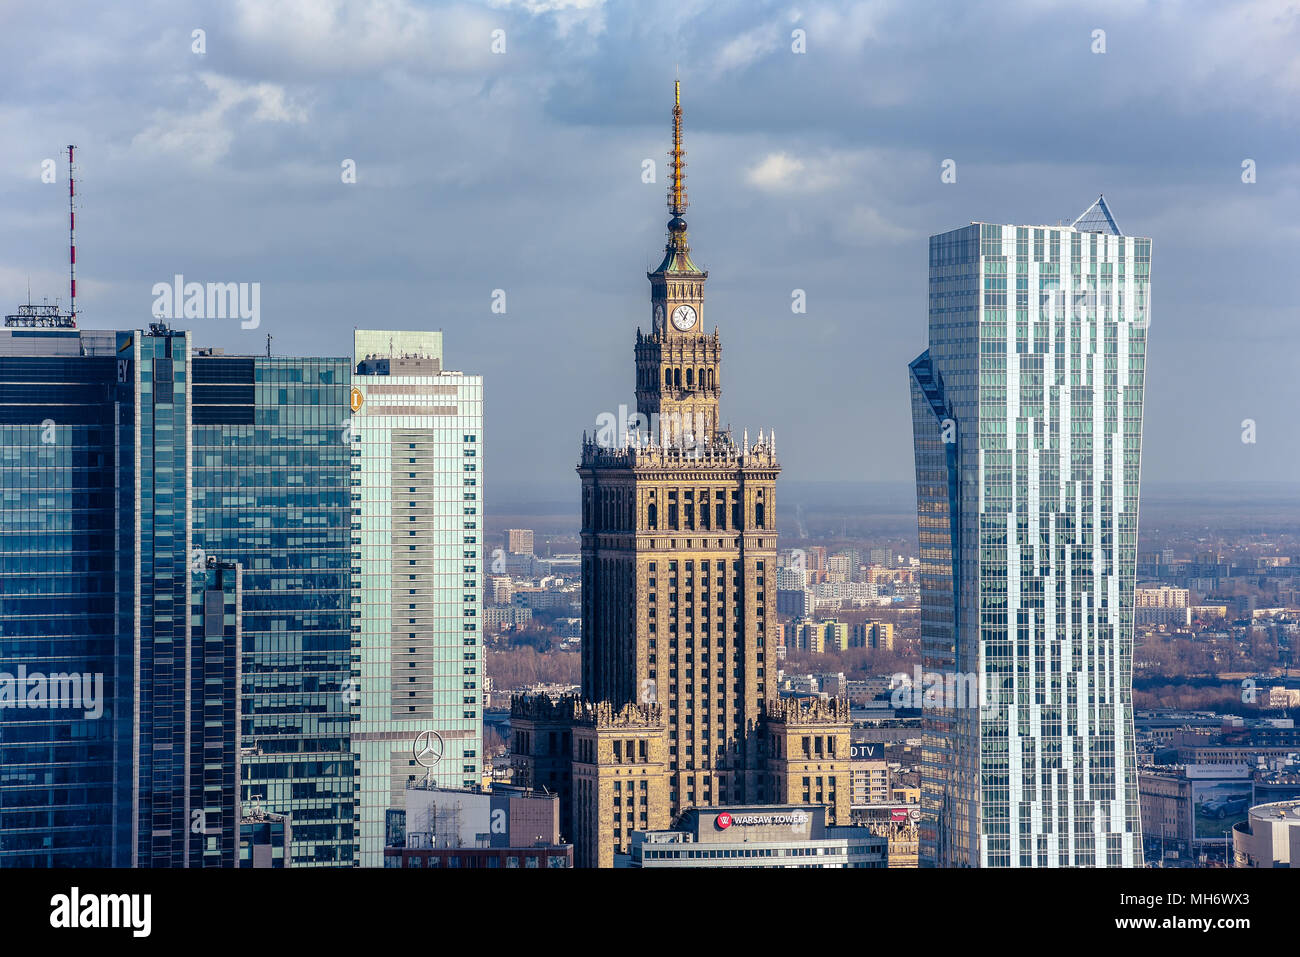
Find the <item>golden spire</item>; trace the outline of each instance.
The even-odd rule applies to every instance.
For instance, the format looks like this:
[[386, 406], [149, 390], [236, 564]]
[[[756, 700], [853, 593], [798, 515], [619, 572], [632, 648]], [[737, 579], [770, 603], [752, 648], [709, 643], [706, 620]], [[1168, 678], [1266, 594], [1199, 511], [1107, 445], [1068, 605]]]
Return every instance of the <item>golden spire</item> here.
[[668, 188], [668, 208], [672, 216], [667, 225], [669, 236], [664, 259], [653, 275], [670, 271], [697, 274], [702, 277], [707, 277], [707, 272], [699, 269], [690, 259], [687, 238], [687, 224], [681, 215], [688, 205], [685, 183], [685, 150], [682, 144], [682, 112], [680, 102], [680, 81], [675, 82], [675, 102], [673, 114], [673, 148], [668, 154], [670, 160], [671, 176]]
[[668, 194], [668, 208], [674, 217], [679, 217], [688, 205], [685, 184], [685, 151], [682, 145], [682, 113], [680, 101], [680, 83], [678, 79], [675, 83], [675, 104], [673, 114], [673, 148], [669, 153], [672, 174]]

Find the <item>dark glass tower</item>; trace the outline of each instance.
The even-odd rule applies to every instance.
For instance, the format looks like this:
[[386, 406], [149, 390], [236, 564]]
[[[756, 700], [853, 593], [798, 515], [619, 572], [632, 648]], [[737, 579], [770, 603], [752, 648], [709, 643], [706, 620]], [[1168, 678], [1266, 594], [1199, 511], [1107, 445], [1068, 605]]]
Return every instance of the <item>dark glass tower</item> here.
[[[345, 704], [338, 691], [349, 670], [349, 452], [337, 423], [346, 421], [348, 360], [283, 360], [267, 377], [285, 385], [255, 391], [252, 359], [205, 365], [208, 380], [235, 382], [225, 393], [194, 384], [189, 335], [156, 325], [146, 331], [79, 331], [53, 317], [19, 315], [0, 332], [0, 754], [0, 866], [238, 866], [241, 787], [305, 818], [306, 858], [347, 863], [351, 858], [351, 777]], [[243, 686], [245, 568], [255, 568], [257, 642], [247, 659], [254, 676]], [[338, 389], [304, 389], [288, 384], [305, 373]]]
[[[225, 675], [226, 693], [235, 694], [236, 644], [203, 641], [203, 621], [192, 617], [192, 602], [202, 602], [206, 563], [187, 564], [191, 535], [188, 334], [154, 326], [147, 332], [106, 332], [10, 325], [0, 334], [0, 424], [5, 444], [0, 463], [4, 518], [0, 541], [0, 637], [0, 864], [11, 866], [191, 866], [201, 859], [235, 861], [238, 848], [236, 779], [227, 771], [206, 773], [204, 739], [213, 736], [223, 764], [237, 751], [234, 721], [212, 722], [204, 695], [223, 693], [211, 680]], [[203, 823], [207, 813], [228, 821], [224, 836]], [[238, 605], [232, 606], [233, 629], [238, 630]]]
[[350, 358], [235, 357], [200, 353], [193, 358], [193, 453], [194, 543], [201, 553], [241, 564], [243, 577], [241, 744], [242, 801], [292, 818], [292, 865], [350, 865], [355, 861], [353, 775], [350, 734], [354, 698], [349, 692], [351, 678], [352, 479], [350, 409]]
[[[134, 652], [132, 561], [135, 505], [134, 444], [135, 400], [128, 334], [17, 326], [0, 332], [0, 867], [123, 866], [131, 864]], [[34, 693], [44, 679], [65, 675], [67, 690], [82, 693], [61, 700], [75, 707], [47, 707]], [[88, 704], [86, 690], [99, 701]]]

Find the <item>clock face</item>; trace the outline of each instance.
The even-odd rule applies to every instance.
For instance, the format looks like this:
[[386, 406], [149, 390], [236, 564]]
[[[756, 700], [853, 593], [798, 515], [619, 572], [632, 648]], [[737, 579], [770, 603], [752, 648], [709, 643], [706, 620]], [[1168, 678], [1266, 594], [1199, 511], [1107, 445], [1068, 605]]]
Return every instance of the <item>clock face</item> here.
[[672, 320], [675, 327], [681, 331], [685, 331], [690, 329], [696, 324], [697, 317], [695, 309], [689, 305], [680, 305], [672, 312]]
[[660, 328], [664, 325], [665, 310], [663, 304], [656, 304], [654, 308], [654, 324], [656, 329]]

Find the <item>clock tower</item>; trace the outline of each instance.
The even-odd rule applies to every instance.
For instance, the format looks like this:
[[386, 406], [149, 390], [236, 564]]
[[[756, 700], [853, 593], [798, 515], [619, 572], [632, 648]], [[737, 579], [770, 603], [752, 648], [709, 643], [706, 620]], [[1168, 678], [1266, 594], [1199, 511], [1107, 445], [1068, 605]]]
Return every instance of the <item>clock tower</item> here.
[[512, 760], [518, 783], [558, 792], [577, 866], [609, 867], [630, 850], [635, 832], [662, 830], [687, 809], [780, 802], [829, 805], [831, 821], [845, 824], [848, 812], [850, 720], [846, 703], [783, 703], [778, 694], [776, 483], [780, 470], [771, 433], [752, 444], [746, 430], [739, 441], [718, 423], [721, 345], [717, 331], [704, 333], [703, 287], [708, 275], [691, 261], [687, 239], [680, 89], [674, 106], [667, 250], [660, 265], [650, 273], [652, 326], [647, 334], [638, 329], [635, 350], [638, 435], [605, 430], [584, 438], [577, 471], [581, 481], [581, 694], [556, 701], [540, 694], [511, 702]]
[[649, 335], [639, 333], [635, 348], [637, 409], [649, 424], [652, 441], [663, 445], [699, 448], [713, 443], [720, 429], [718, 420], [721, 345], [716, 327], [710, 335], [704, 331], [703, 288], [709, 274], [692, 263], [687, 238], [687, 222], [681, 217], [687, 208], [680, 83], [676, 84], [673, 117], [673, 147], [669, 154], [668, 208], [672, 217], [668, 223], [669, 238], [661, 264], [647, 275], [651, 285], [652, 326]]

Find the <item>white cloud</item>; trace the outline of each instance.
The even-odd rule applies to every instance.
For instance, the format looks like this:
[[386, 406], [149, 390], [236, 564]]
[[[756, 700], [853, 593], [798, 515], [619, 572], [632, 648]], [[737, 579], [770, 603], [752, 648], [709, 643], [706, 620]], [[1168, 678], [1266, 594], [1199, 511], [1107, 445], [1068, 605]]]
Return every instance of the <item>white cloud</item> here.
[[447, 5], [435, 12], [407, 0], [239, 0], [235, 15], [235, 32], [241, 40], [268, 58], [329, 74], [369, 72], [397, 65], [422, 68], [432, 72], [452, 72], [479, 67], [490, 58], [491, 30], [501, 25], [482, 11], [459, 5]]
[[922, 234], [918, 231], [900, 226], [888, 220], [877, 208], [864, 204], [856, 204], [844, 215], [834, 220], [833, 231], [834, 237], [843, 244], [852, 246], [871, 245], [878, 243], [904, 243], [919, 239]]
[[746, 172], [746, 181], [756, 188], [767, 191], [787, 190], [793, 188], [797, 176], [805, 167], [805, 163], [782, 152], [769, 154]]
[[825, 4], [819, 4], [811, 8], [807, 14], [801, 17], [803, 27], [807, 30], [810, 53], [818, 46], [844, 52], [857, 53], [870, 43], [878, 42], [885, 38], [883, 22], [896, 5], [889, 0], [872, 0], [868, 2], [854, 3], [847, 8]]
[[575, 26], [582, 26], [593, 36], [603, 33], [605, 28], [605, 0], [489, 0], [490, 5], [497, 8], [518, 8], [534, 16], [552, 15], [556, 26], [556, 32], [562, 37], [567, 36]]
[[714, 63], [714, 73], [719, 74], [746, 67], [776, 50], [780, 44], [782, 36], [781, 27], [770, 23], [753, 29], [734, 37], [723, 45]]
[[247, 83], [212, 73], [202, 73], [198, 78], [214, 98], [203, 109], [157, 111], [152, 124], [132, 138], [132, 146], [148, 152], [161, 152], [182, 154], [201, 164], [211, 163], [227, 155], [234, 136], [230, 114], [234, 108], [244, 104], [252, 105], [252, 118], [256, 121], [278, 123], [301, 123], [307, 120], [306, 111], [290, 100], [283, 87], [272, 83]]
[[757, 163], [746, 170], [745, 181], [755, 188], [767, 192], [819, 193], [866, 181], [870, 169], [880, 167], [883, 160], [871, 151], [861, 150], [848, 151], [836, 150], [824, 150], [816, 155], [799, 157], [783, 151], [768, 153]]
[[888, 182], [889, 170], [908, 161], [899, 153], [886, 155], [870, 150], [841, 151], [827, 150], [815, 155], [801, 157], [785, 152], [771, 152], [745, 171], [745, 183], [764, 193], [800, 195], [802, 212], [795, 230], [809, 229], [830, 235], [835, 241], [847, 246], [905, 242], [917, 239], [920, 234], [890, 221], [879, 209], [880, 199], [870, 196], [874, 185]]

